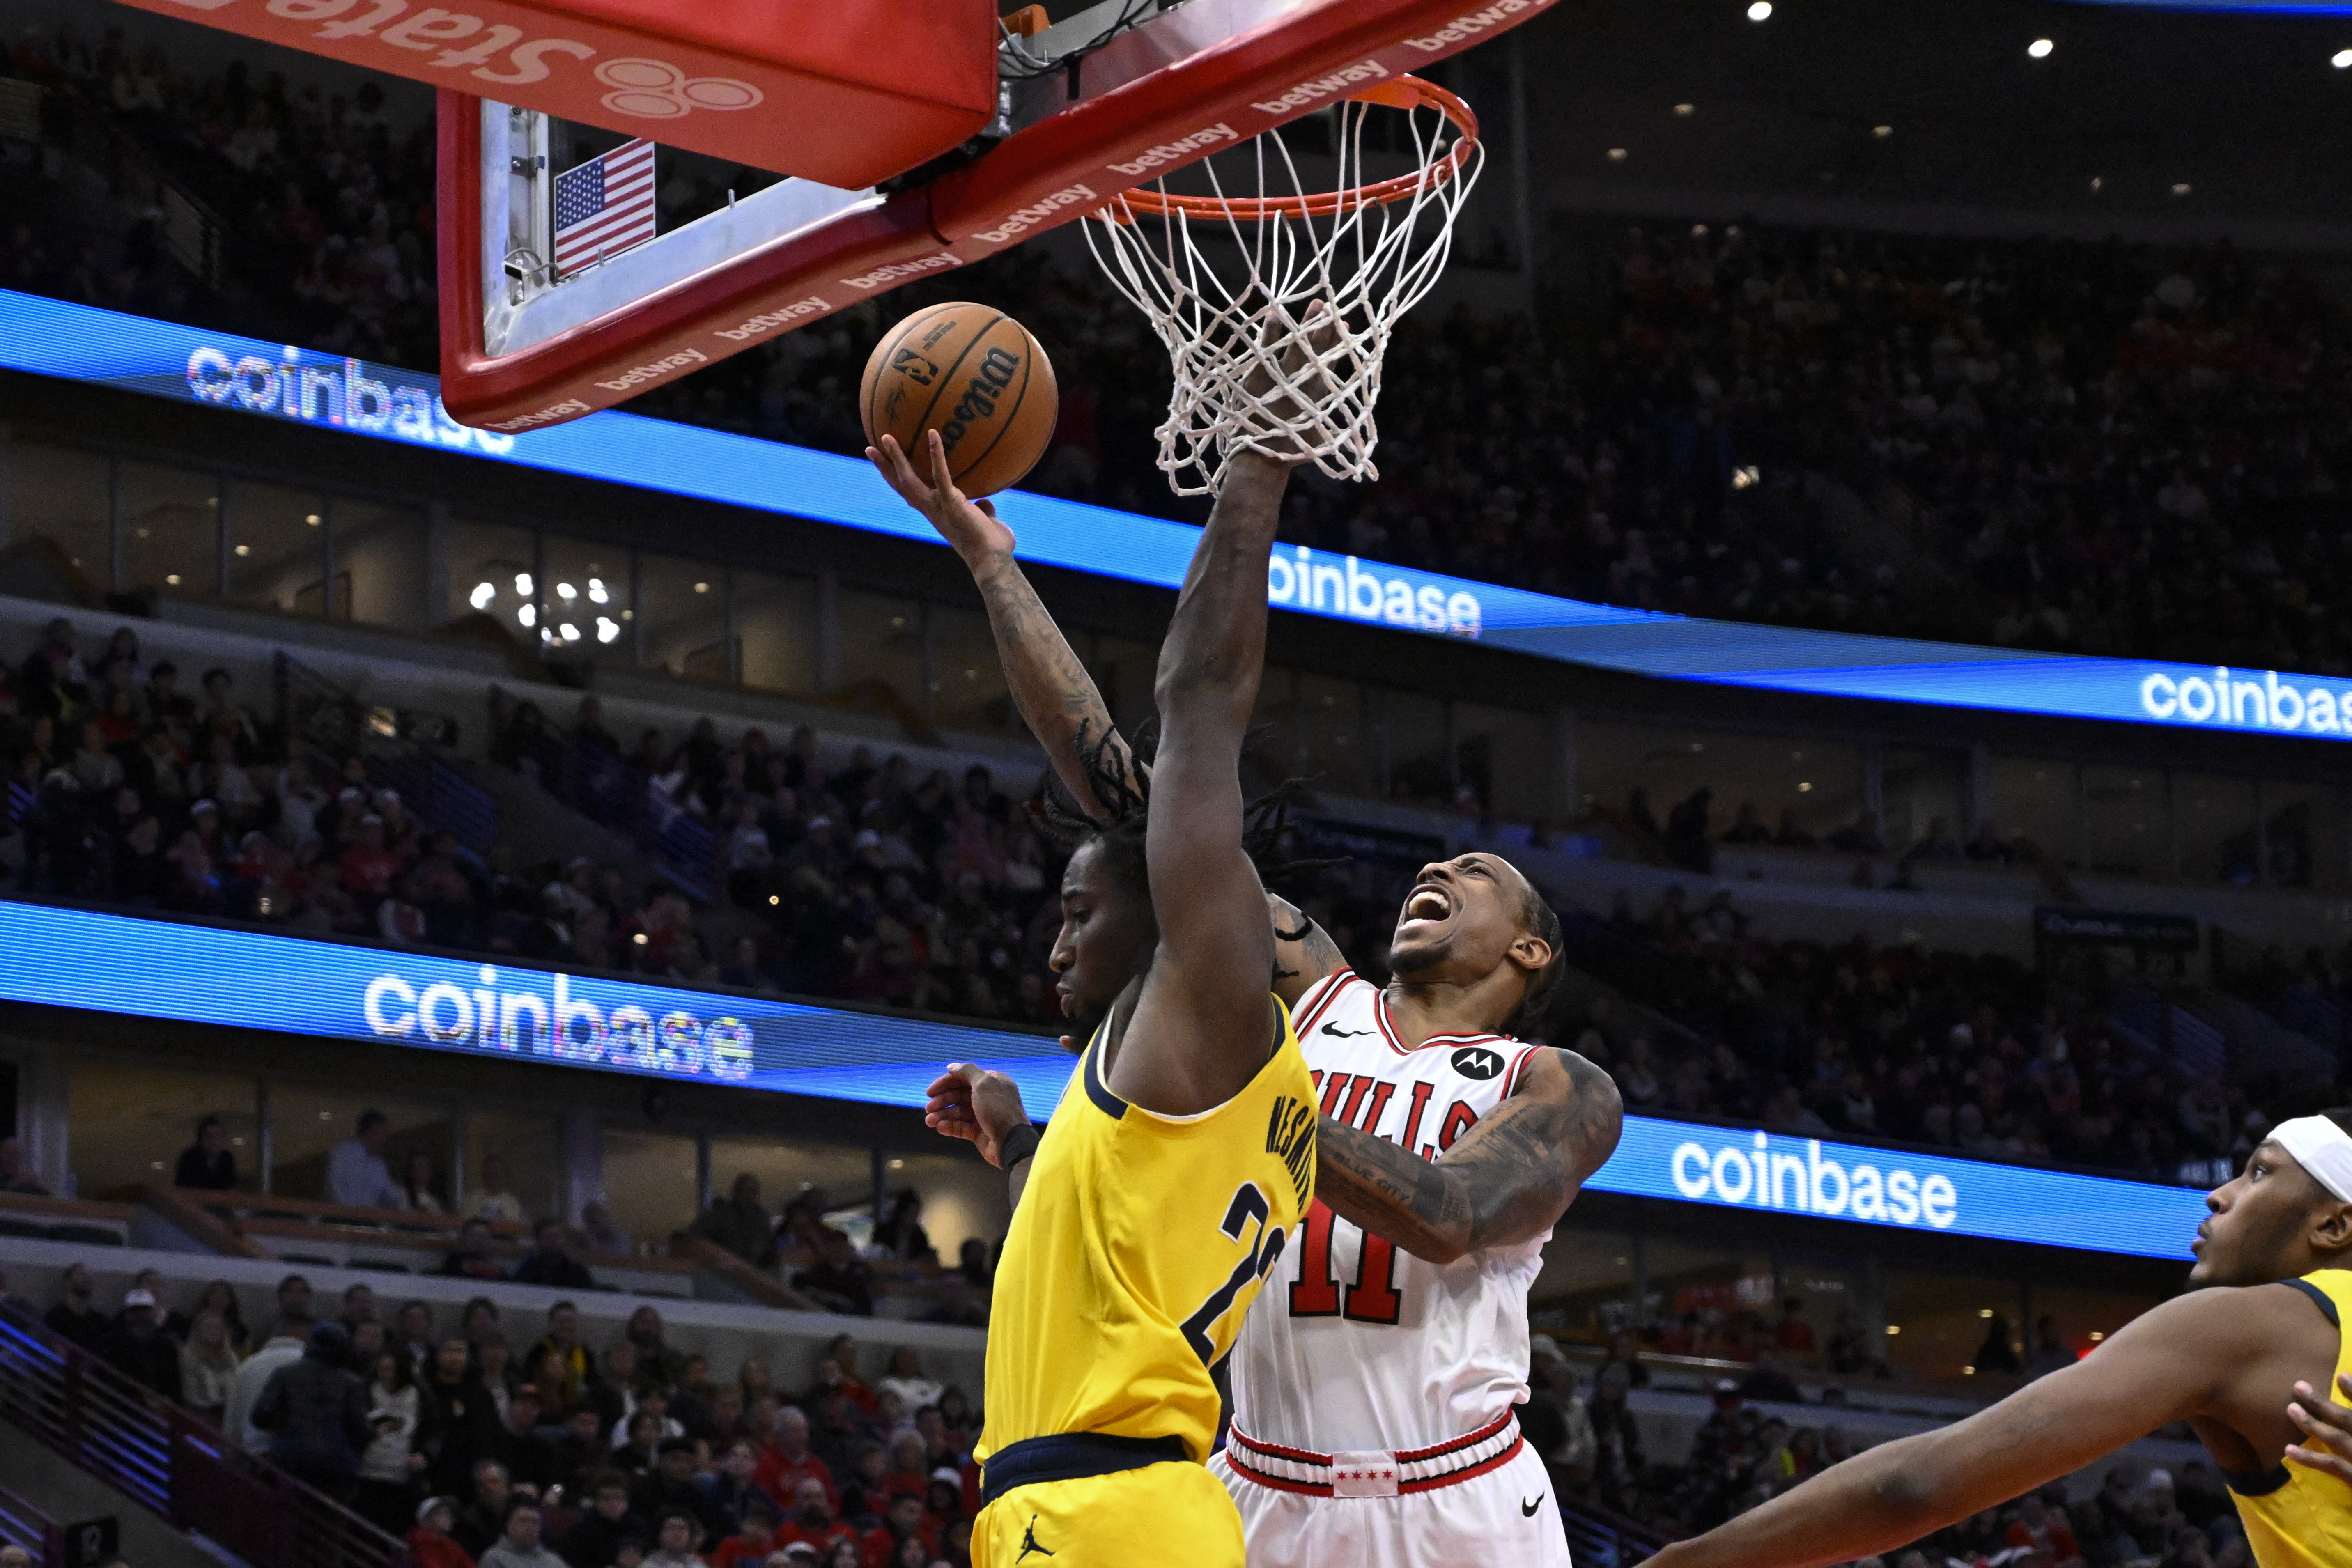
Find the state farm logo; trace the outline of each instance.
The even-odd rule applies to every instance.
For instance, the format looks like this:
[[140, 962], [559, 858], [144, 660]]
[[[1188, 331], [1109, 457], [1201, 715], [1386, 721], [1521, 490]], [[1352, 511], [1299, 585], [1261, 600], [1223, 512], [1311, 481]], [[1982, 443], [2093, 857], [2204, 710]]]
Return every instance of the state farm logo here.
[[646, 119], [676, 119], [698, 109], [725, 111], [750, 109], [762, 101], [764, 94], [755, 86], [733, 78], [690, 78], [678, 67], [661, 60], [631, 58], [609, 60], [597, 68], [593, 75], [614, 90], [604, 95], [603, 105], [616, 113]]

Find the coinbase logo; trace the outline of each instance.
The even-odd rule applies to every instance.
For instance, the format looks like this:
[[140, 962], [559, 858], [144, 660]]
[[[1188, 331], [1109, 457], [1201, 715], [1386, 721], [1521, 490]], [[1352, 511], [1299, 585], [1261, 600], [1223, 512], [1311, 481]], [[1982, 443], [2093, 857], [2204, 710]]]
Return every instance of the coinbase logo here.
[[1355, 556], [1318, 560], [1311, 548], [1300, 544], [1286, 556], [1278, 548], [1269, 560], [1268, 600], [1277, 607], [1314, 611], [1378, 624], [1477, 638], [1483, 628], [1483, 608], [1476, 595], [1465, 590], [1450, 591], [1433, 584], [1415, 584], [1405, 577], [1366, 568]]
[[2283, 679], [2277, 671], [2234, 672], [2227, 667], [2217, 667], [2210, 673], [2181, 677], [2161, 671], [2147, 676], [2139, 685], [2139, 707], [2146, 716], [2165, 722], [2221, 725], [2315, 734], [2352, 734], [2352, 690], [2339, 691], [2295, 676]]
[[1778, 1146], [1759, 1130], [1746, 1149], [1730, 1141], [1712, 1149], [1696, 1140], [1680, 1143], [1669, 1157], [1674, 1190], [1689, 1201], [1758, 1207], [1821, 1216], [1948, 1229], [1958, 1216], [1959, 1195], [1952, 1181], [1939, 1173], [1924, 1176], [1898, 1166], [1824, 1157], [1819, 1140], [1805, 1141], [1801, 1152]]
[[306, 424], [318, 424], [426, 445], [472, 450], [500, 458], [514, 450], [514, 436], [461, 426], [447, 412], [433, 387], [401, 382], [398, 372], [351, 359], [324, 360], [287, 345], [277, 361], [251, 353], [234, 357], [210, 345], [195, 348], [186, 363], [188, 391], [197, 400]]
[[375, 1037], [450, 1047], [538, 1056], [575, 1065], [739, 1081], [748, 1079], [753, 1068], [752, 1032], [734, 1016], [706, 1019], [675, 1005], [660, 1012], [626, 1001], [608, 1010], [572, 994], [573, 976], [529, 973], [503, 984], [495, 966], [484, 964], [471, 987], [444, 980], [420, 984], [394, 972], [381, 973], [368, 981], [362, 994], [362, 1016]]

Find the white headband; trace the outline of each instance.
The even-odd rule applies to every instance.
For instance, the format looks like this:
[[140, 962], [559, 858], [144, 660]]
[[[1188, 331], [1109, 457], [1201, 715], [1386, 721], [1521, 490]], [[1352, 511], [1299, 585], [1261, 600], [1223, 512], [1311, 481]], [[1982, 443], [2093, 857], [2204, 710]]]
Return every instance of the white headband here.
[[2352, 1137], [2327, 1116], [2308, 1116], [2288, 1121], [2274, 1128], [2268, 1136], [2286, 1150], [2311, 1176], [2340, 1201], [2352, 1201]]

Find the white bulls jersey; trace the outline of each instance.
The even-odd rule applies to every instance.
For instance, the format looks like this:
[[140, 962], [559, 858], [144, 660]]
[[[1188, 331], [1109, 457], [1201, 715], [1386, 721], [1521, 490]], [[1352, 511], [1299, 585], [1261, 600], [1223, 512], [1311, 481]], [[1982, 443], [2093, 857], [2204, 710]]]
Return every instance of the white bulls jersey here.
[[[1527, 1300], [1549, 1234], [1513, 1247], [1489, 1249], [1443, 1267], [1415, 1258], [1335, 1215], [1318, 1200], [1244, 1322], [1231, 1359], [1234, 1428], [1256, 1442], [1314, 1451], [1412, 1451], [1452, 1445], [1504, 1419], [1526, 1397], [1529, 1349]], [[1318, 1086], [1322, 1112], [1433, 1160], [1507, 1099], [1538, 1046], [1495, 1035], [1442, 1036], [1410, 1052], [1398, 1044], [1380, 988], [1344, 971], [1312, 986], [1293, 1011], [1298, 1040]]]

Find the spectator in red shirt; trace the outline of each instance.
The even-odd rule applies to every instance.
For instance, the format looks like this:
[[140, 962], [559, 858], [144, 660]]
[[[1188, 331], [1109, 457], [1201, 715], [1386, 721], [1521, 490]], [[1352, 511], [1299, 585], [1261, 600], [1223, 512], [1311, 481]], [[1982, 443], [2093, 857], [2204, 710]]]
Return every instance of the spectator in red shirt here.
[[383, 897], [404, 868], [399, 858], [385, 847], [383, 820], [371, 813], [361, 819], [355, 840], [340, 858], [340, 879], [344, 890], [355, 898], [373, 900]]
[[927, 1552], [935, 1544], [920, 1492], [899, 1494], [892, 1499], [882, 1527], [867, 1532], [863, 1542], [867, 1568], [894, 1568], [900, 1544], [911, 1538], [919, 1539]]
[[2029, 1549], [2032, 1553], [2030, 1568], [2065, 1568], [2071, 1563], [2080, 1567], [2083, 1552], [2063, 1512], [2053, 1512], [2039, 1495], [2030, 1493], [2021, 1500], [2019, 1517], [2008, 1527], [2004, 1539], [2009, 1547]]
[[817, 1363], [812, 1399], [832, 1386], [838, 1386], [861, 1414], [870, 1417], [877, 1412], [876, 1391], [857, 1375], [857, 1347], [851, 1334], [843, 1333], [829, 1343], [824, 1359]]
[[709, 1568], [732, 1568], [740, 1560], [752, 1568], [763, 1568], [770, 1553], [780, 1549], [775, 1538], [775, 1521], [764, 1503], [754, 1501], [744, 1508], [737, 1532], [719, 1542], [709, 1552]]
[[1786, 1353], [1809, 1356], [1814, 1353], [1816, 1346], [1813, 1331], [1801, 1316], [1801, 1300], [1792, 1298], [1784, 1302], [1784, 1314], [1776, 1330], [1775, 1338], [1778, 1348]]
[[753, 1478], [756, 1483], [772, 1498], [796, 1497], [802, 1483], [814, 1479], [820, 1485], [828, 1510], [838, 1512], [839, 1498], [829, 1466], [810, 1448], [808, 1419], [799, 1408], [788, 1406], [778, 1413], [773, 1423], [774, 1439], [761, 1448]]
[[855, 1538], [855, 1534], [837, 1520], [827, 1499], [824, 1484], [814, 1478], [802, 1481], [794, 1494], [793, 1512], [790, 1518], [773, 1532], [773, 1541], [779, 1549], [803, 1542], [815, 1548], [821, 1557], [829, 1552], [835, 1540]]
[[910, 1428], [899, 1430], [888, 1446], [890, 1467], [882, 1478], [881, 1488], [885, 1497], [895, 1500], [898, 1496], [910, 1494], [919, 1499], [927, 1494], [930, 1478], [921, 1436]]
[[408, 1532], [407, 1546], [410, 1561], [419, 1568], [474, 1568], [474, 1561], [451, 1534], [456, 1517], [455, 1499], [438, 1495], [426, 1500], [417, 1510], [415, 1526]]

